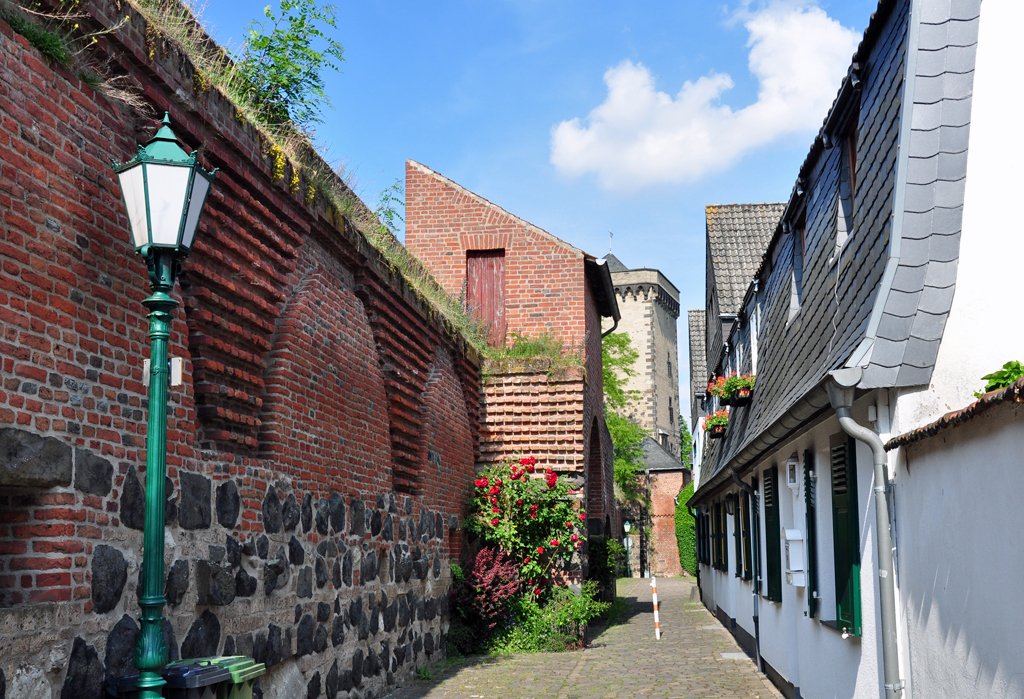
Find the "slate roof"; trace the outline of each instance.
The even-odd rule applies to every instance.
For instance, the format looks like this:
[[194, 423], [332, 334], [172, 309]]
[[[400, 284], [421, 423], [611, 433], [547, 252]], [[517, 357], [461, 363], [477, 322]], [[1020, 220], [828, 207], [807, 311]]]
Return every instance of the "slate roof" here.
[[[727, 434], [705, 459], [707, 475], [691, 504], [704, 499], [728, 482], [729, 471], [754, 466], [801, 428], [827, 415], [831, 409], [824, 389], [829, 372], [844, 366], [864, 369], [858, 389], [928, 384], [955, 288], [980, 0], [930, 4], [914, 18], [910, 14], [910, 0], [881, 0], [836, 99], [801, 169], [788, 206], [806, 211], [808, 255], [803, 262], [803, 298], [796, 315], [785, 315], [793, 307], [790, 286], [796, 238], [781, 225], [775, 229], [757, 270], [765, 300], [764, 326], [759, 344], [758, 385], [752, 405], [734, 412]], [[857, 209], [851, 234], [833, 261], [839, 186], [836, 180], [843, 166], [835, 137], [844, 135], [834, 114], [855, 99], [859, 110]], [[736, 326], [734, 333], [749, 333], [749, 326]], [[856, 69], [870, 66], [862, 77]]]
[[708, 247], [721, 313], [735, 314], [739, 312], [745, 294], [766, 250], [786, 206], [786, 202], [775, 203], [708, 205], [705, 210]]
[[644, 456], [645, 470], [654, 471], [669, 471], [684, 470], [687, 468], [679, 460], [666, 450], [655, 440], [652, 437], [648, 436], [643, 439], [642, 446]]
[[696, 397], [696, 393], [704, 388], [704, 384], [708, 377], [705, 352], [705, 311], [702, 309], [688, 310], [689, 352], [690, 374], [690, 381], [691, 423], [695, 423], [699, 410], [699, 401]]
[[609, 271], [613, 273], [626, 271], [630, 270], [614, 255], [608, 252], [604, 259]]

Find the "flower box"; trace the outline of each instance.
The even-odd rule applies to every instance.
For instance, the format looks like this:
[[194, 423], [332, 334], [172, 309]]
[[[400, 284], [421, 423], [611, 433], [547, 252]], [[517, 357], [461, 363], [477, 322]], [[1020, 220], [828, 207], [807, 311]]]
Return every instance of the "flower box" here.
[[725, 434], [727, 430], [727, 425], [717, 425], [707, 430], [708, 437], [712, 439], [717, 439], [722, 438]]
[[749, 374], [745, 375], [734, 373], [727, 376], [717, 376], [708, 385], [708, 393], [718, 398], [720, 406], [741, 406], [748, 405], [752, 398], [752, 393], [756, 380], [755, 375]]

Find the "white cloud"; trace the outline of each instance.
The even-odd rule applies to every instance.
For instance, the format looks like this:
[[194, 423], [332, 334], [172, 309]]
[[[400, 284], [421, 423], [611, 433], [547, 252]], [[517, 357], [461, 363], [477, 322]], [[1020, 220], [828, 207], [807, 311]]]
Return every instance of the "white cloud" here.
[[675, 97], [656, 89], [654, 77], [644, 65], [627, 60], [605, 72], [608, 97], [583, 119], [577, 117], [553, 127], [550, 160], [560, 172], [574, 177], [594, 173], [604, 189], [638, 189], [649, 185], [686, 182], [729, 167], [747, 153], [792, 133], [815, 133], [824, 118], [857, 45], [858, 35], [827, 15], [819, 6], [805, 2], [774, 0], [756, 10], [744, 10], [736, 15], [748, 31], [748, 68], [759, 84], [756, 102], [736, 109], [721, 102], [724, 94], [734, 86], [730, 75], [714, 72], [683, 84]]

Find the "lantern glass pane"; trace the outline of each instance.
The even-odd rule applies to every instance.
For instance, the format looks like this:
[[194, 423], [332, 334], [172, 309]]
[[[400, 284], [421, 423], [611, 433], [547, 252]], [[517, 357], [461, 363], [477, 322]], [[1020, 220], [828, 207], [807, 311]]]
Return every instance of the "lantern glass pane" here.
[[149, 194], [152, 237], [150, 241], [152, 245], [164, 247], [178, 247], [178, 236], [181, 226], [191, 168], [187, 167], [146, 163], [147, 187]]
[[145, 188], [143, 178], [143, 165], [136, 165], [118, 174], [132, 235], [134, 246], [139, 248], [148, 243], [148, 224], [146, 215]]
[[193, 178], [192, 191], [186, 216], [183, 234], [182, 245], [185, 249], [191, 249], [200, 214], [210, 187], [210, 182], [198, 169]]

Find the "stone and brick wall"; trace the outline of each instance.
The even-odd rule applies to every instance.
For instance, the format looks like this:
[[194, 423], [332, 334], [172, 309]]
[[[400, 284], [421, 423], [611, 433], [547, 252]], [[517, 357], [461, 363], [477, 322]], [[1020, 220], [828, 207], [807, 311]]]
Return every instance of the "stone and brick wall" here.
[[0, 20], [0, 513], [0, 697], [98, 696], [103, 678], [131, 671], [137, 624], [147, 409], [142, 365], [147, 352], [146, 266], [131, 250], [126, 219], [108, 159], [128, 157], [155, 129], [154, 115], [168, 108], [176, 131], [188, 145], [204, 144], [203, 163], [220, 168], [193, 252], [186, 262], [172, 327], [171, 354], [185, 359], [185, 383], [170, 391], [167, 472], [167, 634], [174, 657], [243, 652], [270, 666], [260, 688], [266, 697], [374, 695], [444, 650], [450, 557], [459, 551], [458, 522], [471, 485], [480, 413], [479, 360], [462, 340], [441, 325], [348, 222], [289, 186], [291, 172], [276, 178], [268, 145], [218, 92], [200, 90], [191, 63], [122, 3], [84, 2], [85, 24], [108, 26], [126, 13], [130, 23], [89, 50], [137, 87], [154, 111], [146, 116], [105, 98], [68, 71], [49, 65], [28, 42]]

